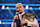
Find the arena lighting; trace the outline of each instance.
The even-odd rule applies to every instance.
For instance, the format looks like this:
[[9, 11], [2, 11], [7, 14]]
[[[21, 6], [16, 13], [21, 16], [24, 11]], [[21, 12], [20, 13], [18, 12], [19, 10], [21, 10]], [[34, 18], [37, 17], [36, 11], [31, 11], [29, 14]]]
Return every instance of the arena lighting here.
[[0, 19], [0, 23], [1, 25], [1, 21]]
[[25, 8], [28, 9], [29, 7], [27, 4]]
[[40, 7], [39, 8], [40, 10]]
[[10, 9], [9, 10], [9, 6], [6, 7], [7, 9], [10, 13], [13, 18], [14, 18], [12, 13]]
[[2, 9], [6, 8], [4, 7], [6, 6], [2, 5]]
[[9, 8], [7, 5], [7, 10]]
[[32, 7], [29, 8], [32, 9]]

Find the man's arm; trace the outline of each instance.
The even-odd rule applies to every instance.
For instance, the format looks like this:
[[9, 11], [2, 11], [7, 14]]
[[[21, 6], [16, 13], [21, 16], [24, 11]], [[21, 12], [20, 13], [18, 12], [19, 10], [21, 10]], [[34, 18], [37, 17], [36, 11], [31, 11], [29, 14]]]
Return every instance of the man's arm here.
[[16, 27], [16, 22], [12, 21], [14, 22], [11, 24], [11, 27]]
[[39, 26], [38, 22], [35, 17], [34, 20], [33, 25], [38, 26], [36, 27], [40, 27]]
[[39, 27], [38, 21], [37, 21], [35, 17], [33, 22], [27, 21], [27, 25], [32, 26], [33, 25], [37, 27]]
[[15, 25], [12, 23], [11, 26], [12, 27]]
[[[15, 20], [18, 19], [18, 15], [15, 15], [14, 18], [14, 20], [12, 24], [11, 23], [11, 27], [17, 26], [16, 25], [16, 24]], [[14, 24], [15, 24], [15, 25], [14, 26]]]
[[26, 21], [21, 21], [21, 25], [24, 25], [25, 23], [29, 24], [29, 26], [33, 24], [34, 25], [38, 27], [39, 27], [38, 21], [36, 19], [35, 17], [34, 22]]
[[21, 21], [21, 24], [19, 25], [23, 25], [27, 22], [25, 21]]

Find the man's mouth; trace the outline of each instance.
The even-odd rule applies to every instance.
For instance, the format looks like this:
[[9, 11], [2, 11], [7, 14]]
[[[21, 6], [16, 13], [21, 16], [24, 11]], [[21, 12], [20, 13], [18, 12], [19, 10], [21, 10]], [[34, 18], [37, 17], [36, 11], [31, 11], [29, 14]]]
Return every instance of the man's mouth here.
[[22, 13], [21, 11], [20, 14]]

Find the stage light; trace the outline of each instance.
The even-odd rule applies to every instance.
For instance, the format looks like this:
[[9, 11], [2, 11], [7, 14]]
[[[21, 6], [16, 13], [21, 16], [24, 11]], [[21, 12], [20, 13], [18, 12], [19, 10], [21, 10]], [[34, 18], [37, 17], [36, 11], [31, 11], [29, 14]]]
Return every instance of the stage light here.
[[9, 8], [7, 5], [7, 10]]
[[32, 9], [32, 7], [29, 8]]
[[25, 8], [28, 9], [29, 7], [27, 4]]
[[40, 7], [39, 8], [40, 10]]
[[6, 6], [2, 5], [2, 9], [6, 8], [4, 7]]
[[0, 23], [1, 25], [1, 20]]
[[5, 22], [2, 23], [5, 24]]

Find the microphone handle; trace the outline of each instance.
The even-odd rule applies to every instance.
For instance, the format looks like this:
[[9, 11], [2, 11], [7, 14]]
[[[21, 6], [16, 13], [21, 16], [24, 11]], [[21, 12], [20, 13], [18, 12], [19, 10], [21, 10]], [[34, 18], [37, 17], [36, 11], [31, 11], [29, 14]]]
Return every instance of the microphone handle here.
[[20, 27], [20, 19], [17, 20], [16, 18], [16, 21], [17, 27]]

